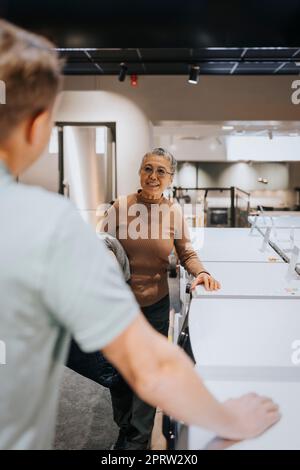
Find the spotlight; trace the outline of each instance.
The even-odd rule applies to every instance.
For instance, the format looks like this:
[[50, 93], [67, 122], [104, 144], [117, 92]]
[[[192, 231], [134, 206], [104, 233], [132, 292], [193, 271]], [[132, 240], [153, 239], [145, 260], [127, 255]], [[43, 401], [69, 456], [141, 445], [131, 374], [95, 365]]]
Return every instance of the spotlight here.
[[125, 63], [121, 63], [120, 66], [120, 70], [118, 79], [122, 82], [125, 81], [125, 80], [127, 73], [128, 68]]
[[264, 184], [268, 184], [268, 178], [265, 178], [259, 177], [257, 181]]
[[190, 70], [188, 82], [191, 84], [197, 84], [199, 79], [199, 77], [200, 67], [194, 65], [190, 67]]

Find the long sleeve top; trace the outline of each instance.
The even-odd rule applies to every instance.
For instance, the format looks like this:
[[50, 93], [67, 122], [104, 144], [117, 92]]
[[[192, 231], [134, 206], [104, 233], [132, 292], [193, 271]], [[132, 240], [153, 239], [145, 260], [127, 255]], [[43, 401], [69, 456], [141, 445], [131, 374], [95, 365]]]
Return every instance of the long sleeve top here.
[[190, 239], [187, 225], [184, 219], [180, 205], [169, 200], [162, 196], [158, 199], [147, 199], [139, 192], [117, 199], [107, 212], [102, 228], [118, 239], [126, 251], [130, 263], [131, 279], [130, 284], [137, 301], [141, 307], [152, 305], [168, 294], [168, 270], [169, 261], [168, 256], [175, 250], [182, 265], [190, 274], [196, 276], [205, 269], [193, 248]]

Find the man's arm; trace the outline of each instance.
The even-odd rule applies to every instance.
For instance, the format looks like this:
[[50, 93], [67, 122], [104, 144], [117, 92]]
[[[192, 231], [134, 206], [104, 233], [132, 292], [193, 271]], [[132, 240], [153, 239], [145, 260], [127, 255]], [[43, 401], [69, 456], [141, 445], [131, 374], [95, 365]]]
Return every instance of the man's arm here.
[[108, 359], [118, 368], [124, 377], [140, 397], [153, 406], [158, 406], [171, 416], [188, 424], [198, 425], [213, 431], [219, 436], [230, 439], [241, 439], [250, 438], [260, 434], [279, 419], [278, 407], [270, 399], [253, 394], [246, 395], [240, 398], [228, 401], [222, 404], [215, 399], [207, 389], [194, 369], [192, 362], [180, 348], [169, 343], [168, 340], [154, 330], [140, 314], [130, 325], [127, 329], [107, 346], [103, 350]]

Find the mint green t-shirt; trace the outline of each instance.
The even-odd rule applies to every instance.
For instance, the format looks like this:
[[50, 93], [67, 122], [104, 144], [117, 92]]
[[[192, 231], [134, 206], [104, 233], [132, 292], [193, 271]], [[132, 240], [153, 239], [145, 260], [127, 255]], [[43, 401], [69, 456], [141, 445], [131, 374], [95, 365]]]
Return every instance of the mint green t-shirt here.
[[92, 230], [80, 217], [71, 203], [64, 198], [38, 188], [16, 183], [0, 160], [0, 335], [1, 347], [5, 346], [6, 364], [0, 364], [0, 449], [49, 449], [53, 442], [59, 385], [71, 334], [86, 353], [99, 350], [116, 338], [137, 316], [139, 308], [132, 293], [124, 281], [118, 264]]

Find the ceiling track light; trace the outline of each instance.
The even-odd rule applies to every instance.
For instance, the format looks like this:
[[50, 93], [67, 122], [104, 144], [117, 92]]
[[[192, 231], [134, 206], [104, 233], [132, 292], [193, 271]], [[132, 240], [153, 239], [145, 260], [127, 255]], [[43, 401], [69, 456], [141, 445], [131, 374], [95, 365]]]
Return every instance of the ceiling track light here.
[[190, 68], [188, 83], [193, 84], [197, 84], [199, 79], [200, 66], [192, 65]]
[[120, 82], [126, 81], [125, 80], [127, 73], [128, 68], [126, 64], [122, 62], [120, 65], [120, 69], [119, 76], [118, 78]]

